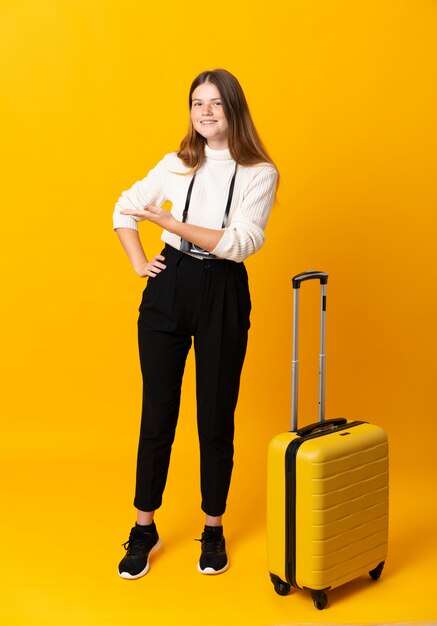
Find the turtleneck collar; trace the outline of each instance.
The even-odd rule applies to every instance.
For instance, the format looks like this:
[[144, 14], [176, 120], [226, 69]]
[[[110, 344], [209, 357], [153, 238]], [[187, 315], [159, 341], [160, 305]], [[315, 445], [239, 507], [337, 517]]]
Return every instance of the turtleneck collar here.
[[211, 148], [205, 143], [205, 156], [210, 159], [224, 161], [233, 160], [229, 149], [217, 150]]

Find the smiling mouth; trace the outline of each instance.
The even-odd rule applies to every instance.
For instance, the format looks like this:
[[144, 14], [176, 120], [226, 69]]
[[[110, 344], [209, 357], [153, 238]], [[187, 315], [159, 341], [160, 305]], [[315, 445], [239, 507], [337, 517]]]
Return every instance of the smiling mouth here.
[[207, 125], [216, 123], [216, 120], [204, 120], [199, 122], [203, 125]]

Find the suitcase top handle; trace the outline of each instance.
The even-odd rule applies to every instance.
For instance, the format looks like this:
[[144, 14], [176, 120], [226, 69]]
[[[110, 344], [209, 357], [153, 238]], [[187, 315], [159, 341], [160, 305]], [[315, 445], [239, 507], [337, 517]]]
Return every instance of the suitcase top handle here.
[[316, 279], [320, 280], [320, 285], [326, 285], [328, 281], [328, 274], [324, 272], [311, 270], [309, 271], [303, 272], [296, 275], [292, 278], [293, 289], [300, 289], [300, 284], [304, 281]]
[[304, 427], [296, 431], [296, 434], [300, 436], [300, 437], [304, 437], [319, 431], [330, 430], [334, 430], [340, 426], [344, 426], [348, 421], [344, 418], [332, 418], [334, 419], [325, 420], [321, 422], [314, 423]]

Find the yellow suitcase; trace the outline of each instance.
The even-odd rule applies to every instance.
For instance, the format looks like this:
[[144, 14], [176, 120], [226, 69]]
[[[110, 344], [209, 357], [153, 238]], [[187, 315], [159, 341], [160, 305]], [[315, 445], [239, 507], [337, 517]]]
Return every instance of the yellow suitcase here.
[[[367, 573], [376, 580], [380, 577], [387, 554], [388, 538], [388, 440], [383, 429], [365, 422], [351, 421], [341, 418], [326, 420], [324, 415], [325, 393], [325, 351], [326, 287], [328, 275], [322, 272], [305, 272], [293, 278], [294, 306], [292, 401], [292, 431], [277, 435], [269, 444], [267, 487], [267, 523], [268, 565], [271, 579], [276, 592], [281, 595], [288, 595], [291, 586], [310, 591], [316, 609], [324, 609], [328, 603], [327, 591]], [[321, 344], [319, 360], [319, 421], [301, 429], [297, 429], [297, 412], [299, 293], [301, 282], [313, 279], [321, 280]]]

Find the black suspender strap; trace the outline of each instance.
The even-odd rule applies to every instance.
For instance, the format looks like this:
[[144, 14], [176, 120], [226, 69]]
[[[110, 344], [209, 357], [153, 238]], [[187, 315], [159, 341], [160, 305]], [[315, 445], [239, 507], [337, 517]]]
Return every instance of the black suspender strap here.
[[195, 178], [195, 174], [194, 174], [190, 182], [186, 198], [185, 207], [183, 213], [182, 222], [185, 223], [187, 218], [189, 206], [190, 204], [192, 190], [194, 183]]
[[231, 205], [232, 201], [235, 183], [236, 173], [237, 169], [237, 165], [236, 163], [234, 173], [231, 181], [230, 186], [227, 203], [223, 220], [222, 224], [222, 228], [225, 228], [228, 218]]

